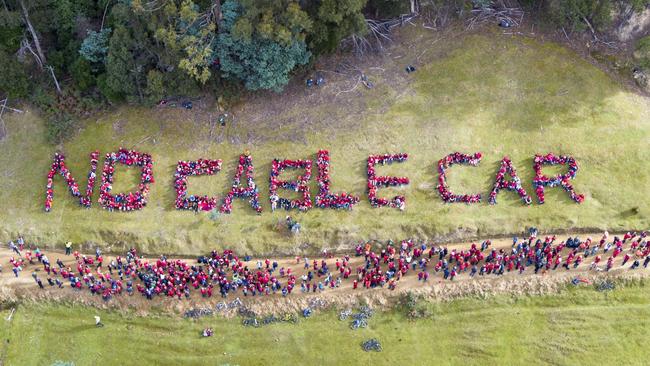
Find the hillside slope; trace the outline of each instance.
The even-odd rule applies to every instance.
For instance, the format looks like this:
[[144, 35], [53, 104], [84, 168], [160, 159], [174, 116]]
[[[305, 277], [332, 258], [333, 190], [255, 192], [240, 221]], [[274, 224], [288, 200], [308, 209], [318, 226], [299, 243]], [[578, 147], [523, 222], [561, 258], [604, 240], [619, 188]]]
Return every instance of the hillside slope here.
[[[44, 143], [43, 122], [34, 112], [8, 117], [9, 138], [0, 145], [0, 239], [6, 241], [20, 233], [46, 246], [61, 245], [65, 241], [96, 243], [115, 251], [137, 244], [144, 252], [195, 254], [217, 247], [232, 247], [250, 253], [346, 247], [359, 240], [416, 237], [424, 239], [514, 233], [531, 224], [551, 231], [571, 228], [620, 229], [648, 227], [650, 210], [649, 162], [644, 157], [650, 143], [649, 100], [622, 89], [603, 72], [557, 44], [495, 33], [448, 38], [414, 29], [404, 29], [401, 44], [395, 45], [384, 55], [357, 64], [377, 86], [369, 90], [324, 64], [327, 85], [308, 90], [298, 81], [283, 95], [260, 95], [234, 111], [236, 121], [224, 127], [207, 122], [218, 114], [204, 107], [192, 110], [120, 108], [91, 121], [71, 140], [58, 148]], [[153, 155], [155, 179], [147, 208], [135, 213], [106, 212], [97, 205], [98, 181], [92, 209], [83, 209], [69, 194], [61, 177], [56, 178], [53, 212], [43, 212], [46, 176], [55, 151], [65, 152], [69, 166], [81, 187], [85, 187], [89, 153], [97, 148], [102, 155], [121, 146], [147, 152]], [[313, 159], [320, 148], [331, 150], [332, 190], [357, 194], [362, 200], [352, 211], [313, 209], [305, 213], [289, 213], [302, 224], [303, 233], [291, 238], [282, 225], [287, 212], [271, 213], [267, 191], [272, 158]], [[247, 149], [252, 153], [264, 214], [258, 215], [243, 201], [234, 204], [233, 214], [211, 219], [208, 214], [174, 210], [173, 172], [178, 159], [222, 158], [223, 170], [213, 177], [190, 177], [190, 193], [223, 196], [230, 188], [239, 155]], [[528, 193], [534, 197], [532, 159], [536, 152], [573, 155], [581, 168], [573, 185], [587, 200], [579, 206], [560, 188], [548, 189], [545, 205], [524, 206], [514, 193], [501, 191], [497, 206], [489, 206], [486, 199], [503, 156], [510, 155]], [[378, 174], [408, 176], [412, 184], [404, 188], [379, 190], [382, 197], [404, 194], [407, 199], [406, 210], [370, 207], [366, 193], [366, 160], [369, 154], [409, 152], [409, 161], [380, 168]], [[455, 166], [449, 173], [449, 183], [456, 192], [481, 192], [485, 200], [478, 205], [444, 204], [435, 189], [437, 182], [436, 161], [453, 151], [484, 153], [480, 167]], [[134, 190], [138, 177], [137, 170], [118, 166], [114, 192]], [[412, 62], [419, 70], [408, 75], [402, 70]], [[563, 171], [561, 167], [544, 169], [547, 175]], [[318, 191], [312, 179], [312, 198]], [[296, 175], [288, 172], [283, 179]]]

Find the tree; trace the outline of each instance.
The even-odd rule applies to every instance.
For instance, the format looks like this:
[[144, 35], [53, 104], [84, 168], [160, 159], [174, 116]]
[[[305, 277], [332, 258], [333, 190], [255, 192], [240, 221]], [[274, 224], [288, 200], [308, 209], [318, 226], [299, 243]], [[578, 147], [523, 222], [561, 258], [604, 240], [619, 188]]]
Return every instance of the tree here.
[[189, 0], [184, 0], [179, 8], [171, 1], [164, 8], [164, 12], [170, 23], [162, 23], [155, 33], [155, 38], [165, 44], [168, 48], [182, 54], [179, 61], [178, 66], [194, 79], [203, 85], [211, 76], [210, 67], [214, 61], [214, 45], [216, 38], [216, 24], [210, 20], [211, 12], [202, 12], [196, 4]]
[[30, 19], [28, 10], [25, 4], [24, 0], [19, 0], [19, 3], [22, 10], [23, 18], [31, 35], [39, 57], [41, 62], [39, 64], [43, 65], [47, 63], [44, 52], [43, 52], [39, 38]]
[[[239, 4], [236, 17], [232, 25], [229, 30], [237, 40], [251, 40], [254, 36], [260, 39], [270, 40], [286, 46], [296, 41], [304, 41], [306, 33], [311, 27], [312, 23], [307, 13], [301, 9], [297, 1], [293, 0], [228, 0], [227, 3], [235, 4]], [[231, 11], [232, 5], [229, 5], [229, 11]]]
[[313, 30], [309, 33], [308, 42], [311, 50], [317, 54], [321, 54], [330, 53], [336, 50], [342, 40], [350, 35], [355, 34], [364, 35], [367, 31], [366, 22], [362, 12], [368, 0], [312, 0], [307, 2], [306, 8], [313, 20]]
[[[365, 10], [366, 12], [374, 14], [376, 18], [391, 18], [414, 11], [415, 5], [412, 0], [411, 1], [405, 0], [369, 0]], [[491, 3], [491, 0], [481, 0], [486, 2]], [[475, 5], [477, 0], [474, 0]]]
[[71, 0], [51, 0], [51, 4], [53, 8], [52, 17], [52, 26], [57, 35], [58, 41], [61, 47], [62, 46], [66, 45], [73, 40], [75, 32], [75, 19], [77, 15]]
[[159, 101], [165, 96], [164, 80], [163, 74], [156, 70], [150, 70], [147, 75], [147, 84], [145, 93], [147, 97], [148, 102], [152, 104]]
[[110, 38], [111, 28], [107, 27], [102, 29], [100, 32], [88, 31], [87, 35], [84, 39], [80, 48], [79, 52], [82, 57], [93, 64], [105, 64], [108, 51], [108, 43]]
[[216, 54], [219, 59], [223, 76], [229, 78], [236, 78], [244, 82], [245, 87], [250, 90], [268, 89], [280, 92], [289, 80], [289, 74], [296, 66], [307, 64], [311, 55], [304, 41], [304, 30], [309, 24], [306, 14], [299, 9], [295, 1], [262, 1], [253, 7], [251, 2], [245, 1], [249, 8], [234, 0], [228, 0], [221, 6], [224, 18], [222, 31], [219, 35], [216, 48]]
[[77, 58], [69, 68], [70, 73], [74, 81], [77, 88], [82, 91], [85, 91], [94, 86], [95, 82], [95, 77], [93, 76], [91, 66], [87, 60], [80, 56], [77, 57]]
[[106, 65], [106, 85], [109, 89], [109, 96], [120, 98], [125, 98], [136, 95], [137, 91], [136, 81], [134, 74], [139, 71], [135, 62], [130, 49], [132, 42], [129, 32], [124, 26], [118, 26], [110, 39]]

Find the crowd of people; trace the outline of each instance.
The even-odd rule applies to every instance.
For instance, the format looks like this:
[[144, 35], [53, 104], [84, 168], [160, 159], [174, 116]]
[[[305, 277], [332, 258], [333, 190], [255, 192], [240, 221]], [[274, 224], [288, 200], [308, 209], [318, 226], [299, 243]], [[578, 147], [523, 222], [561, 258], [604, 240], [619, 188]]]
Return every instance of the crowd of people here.
[[288, 296], [298, 288], [301, 293], [319, 292], [348, 285], [353, 290], [361, 288], [387, 288], [393, 291], [405, 276], [412, 271], [420, 282], [427, 282], [433, 276], [452, 281], [460, 276], [500, 276], [510, 272], [519, 273], [530, 272], [538, 274], [556, 270], [572, 270], [584, 263], [586, 269], [597, 271], [610, 271], [616, 258], [622, 258], [620, 266], [635, 269], [650, 265], [650, 243], [646, 232], [639, 233], [627, 232], [621, 239], [617, 236], [610, 240], [608, 232], [599, 240], [572, 238], [559, 242], [555, 236], [539, 237], [534, 229], [527, 238], [514, 238], [510, 247], [494, 248], [489, 240], [462, 250], [408, 240], [397, 243], [389, 242], [385, 245], [366, 243], [355, 246], [356, 260], [347, 255], [336, 258], [329, 253], [318, 259], [296, 256], [293, 265], [282, 265], [270, 259], [252, 261], [249, 256], [241, 257], [231, 250], [213, 251], [207, 255], [198, 257], [195, 262], [161, 256], [155, 260], [144, 259], [132, 248], [124, 257], [118, 256], [109, 260], [97, 249], [94, 256], [87, 256], [75, 251], [70, 254], [74, 259], [73, 264], [66, 264], [58, 257], [54, 263], [36, 247], [28, 250], [23, 239], [8, 244], [15, 255], [8, 260], [16, 278], [27, 265], [41, 265], [46, 281], [42, 280], [37, 271], [31, 273], [39, 288], [51, 287], [56, 288], [70, 287], [79, 291], [85, 290], [106, 300], [123, 293], [130, 295], [138, 293], [148, 299], [163, 297], [182, 299], [190, 297], [192, 292], [198, 292], [202, 297], [223, 296], [263, 296], [277, 294]]
[[376, 207], [387, 206], [397, 208], [401, 210], [405, 210], [406, 198], [402, 195], [395, 196], [392, 200], [384, 198], [377, 197], [377, 190], [381, 187], [391, 187], [395, 186], [408, 185], [410, 181], [408, 177], [376, 176], [376, 164], [384, 165], [396, 162], [405, 162], [408, 158], [408, 154], [394, 154], [374, 155], [368, 156], [367, 167], [367, 172], [368, 180], [367, 187], [369, 200], [372, 207]]
[[468, 164], [472, 166], [477, 166], [481, 160], [482, 156], [480, 152], [470, 155], [457, 152], [450, 154], [439, 160], [438, 165], [438, 184], [437, 188], [440, 195], [445, 203], [463, 202], [469, 204], [481, 202], [481, 194], [467, 194], [461, 195], [455, 194], [450, 190], [446, 180], [446, 170], [455, 164]]
[[213, 175], [220, 171], [222, 166], [222, 160], [199, 159], [198, 161], [179, 161], [174, 176], [174, 186], [177, 197], [175, 203], [177, 209], [200, 211], [210, 211], [218, 206], [218, 200], [214, 197], [189, 195], [191, 196], [187, 197], [188, 187], [188, 176]]
[[[146, 205], [150, 184], [154, 182], [151, 155], [121, 148], [116, 152], [108, 153], [103, 167], [99, 203], [106, 210], [132, 211], [141, 209]], [[272, 162], [269, 190], [272, 211], [277, 208], [307, 210], [313, 206], [309, 186], [312, 170], [312, 160], [276, 160]], [[560, 186], [570, 194], [571, 199], [578, 203], [584, 202], [584, 195], [576, 193], [570, 182], [576, 176], [578, 165], [573, 157], [551, 154], [535, 156], [533, 185], [540, 204], [545, 203], [545, 188]], [[179, 161], [174, 176], [174, 187], [177, 195], [175, 205], [179, 209], [210, 211], [218, 206], [217, 197], [187, 195], [188, 177], [192, 175], [212, 175], [221, 170], [221, 160], [200, 159], [196, 161]], [[372, 207], [388, 206], [404, 210], [406, 201], [402, 194], [390, 199], [377, 197], [377, 189], [384, 187], [392, 187], [409, 184], [409, 177], [376, 176], [376, 166], [406, 161], [409, 155], [399, 154], [369, 155], [367, 163], [367, 188], [369, 201]], [[64, 179], [72, 196], [79, 198], [81, 206], [90, 207], [96, 176], [99, 152], [95, 151], [90, 154], [90, 168], [86, 192], [82, 194], [74, 178], [66, 166], [64, 155], [56, 153], [47, 177], [45, 211], [51, 211], [54, 192], [53, 181], [58, 172]], [[250, 152], [245, 152], [240, 158], [231, 190], [227, 193], [220, 207], [221, 213], [231, 213], [233, 199], [238, 198], [248, 199], [254, 210], [260, 214], [262, 210], [259, 200], [259, 191], [254, 180], [254, 169]], [[330, 159], [328, 150], [319, 150], [317, 154], [317, 174], [318, 194], [315, 199], [315, 206], [323, 208], [350, 209], [359, 202], [359, 197], [344, 193], [336, 195], [330, 192]], [[478, 165], [482, 157], [481, 153], [467, 154], [456, 152], [446, 156], [438, 161], [438, 192], [445, 203], [463, 202], [468, 204], [481, 202], [481, 194], [454, 194], [448, 186], [446, 172], [454, 164]], [[510, 159], [504, 156], [489, 198], [489, 204], [496, 204], [496, 197], [501, 189], [515, 191], [528, 206], [533, 201], [524, 188]], [[141, 181], [137, 191], [111, 195], [115, 166], [118, 162], [127, 166], [141, 166]], [[281, 172], [286, 168], [304, 169], [305, 173], [295, 181], [284, 181], [279, 178]], [[543, 165], [568, 165], [567, 173], [549, 177], [542, 173]], [[278, 195], [278, 188], [296, 191], [302, 195], [301, 199], [286, 199]], [[241, 186], [241, 179], [245, 173], [247, 186]], [[511, 180], [504, 179], [506, 174], [510, 174]]]
[[[296, 208], [302, 211], [306, 211], [312, 207], [312, 203], [309, 185], [312, 172], [312, 160], [281, 160], [275, 159], [272, 161], [269, 186], [269, 194], [271, 205], [273, 211], [278, 208], [282, 208], [289, 210]], [[304, 169], [305, 173], [299, 176], [296, 181], [285, 181], [280, 179], [279, 176], [286, 168], [293, 169]], [[290, 190], [300, 193], [303, 199], [288, 199], [279, 197], [278, 192], [279, 188]]]
[[[239, 164], [234, 178], [232, 187], [225, 197], [222, 205], [220, 211], [228, 214], [232, 212], [232, 202], [234, 198], [241, 198], [248, 199], [250, 204], [257, 213], [262, 213], [262, 208], [259, 201], [259, 190], [256, 185], [254, 179], [254, 167], [252, 162], [252, 158], [249, 152], [245, 152], [239, 159]], [[244, 173], [246, 174], [247, 187], [245, 188], [241, 186], [241, 178]]]
[[352, 209], [353, 206], [359, 202], [359, 197], [348, 194], [344, 192], [338, 195], [332, 194], [330, 191], [330, 158], [328, 150], [319, 150], [317, 153], [317, 162], [318, 174], [317, 179], [319, 192], [315, 199], [315, 206], [322, 208], [345, 209]]
[[[546, 155], [536, 155], [534, 159], [534, 166], [535, 176], [533, 180], [533, 185], [540, 204], [545, 203], [545, 187], [552, 187], [561, 186], [569, 193], [572, 200], [581, 204], [584, 200], [584, 195], [576, 193], [569, 180], [574, 179], [578, 170], [578, 166], [574, 158], [569, 156], [557, 156], [551, 153]], [[548, 177], [543, 174], [542, 169], [543, 165], [568, 165], [568, 172], [564, 174], [559, 174], [553, 177]]]
[[[496, 204], [496, 197], [501, 189], [505, 189], [516, 192], [519, 195], [526, 205], [530, 205], [532, 202], [531, 198], [523, 187], [520, 179], [517, 175], [516, 171], [509, 157], [504, 157], [501, 163], [500, 169], [497, 173], [494, 186], [489, 196], [489, 204]], [[511, 180], [505, 180], [505, 174], [510, 174]]]
[[45, 207], [45, 211], [48, 212], [51, 210], [54, 196], [54, 178], [58, 172], [64, 179], [72, 196], [79, 198], [80, 205], [86, 207], [90, 207], [96, 179], [96, 174], [99, 152], [95, 151], [90, 154], [90, 170], [88, 174], [88, 179], [86, 192], [83, 196], [78, 185], [65, 163], [65, 157], [63, 154], [55, 153], [52, 165], [47, 177], [46, 190]]
[[[116, 152], [107, 153], [102, 174], [102, 183], [100, 189], [100, 193], [99, 202], [102, 207], [110, 211], [116, 210], [121, 211], [132, 211], [139, 210], [146, 206], [148, 196], [150, 188], [150, 184], [154, 182], [153, 172], [152, 167], [153, 163], [151, 155], [121, 148]], [[111, 194], [116, 162], [129, 166], [136, 166], [141, 167], [141, 181], [136, 192], [132, 192], [115, 194]]]

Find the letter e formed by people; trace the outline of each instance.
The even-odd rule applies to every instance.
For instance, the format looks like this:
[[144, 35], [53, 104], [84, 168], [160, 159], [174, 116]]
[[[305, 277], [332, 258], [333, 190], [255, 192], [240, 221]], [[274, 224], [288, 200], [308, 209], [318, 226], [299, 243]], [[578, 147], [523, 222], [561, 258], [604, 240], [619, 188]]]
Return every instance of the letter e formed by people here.
[[377, 192], [378, 188], [405, 185], [409, 184], [409, 177], [376, 176], [376, 165], [379, 164], [384, 165], [396, 162], [402, 163], [408, 159], [408, 154], [385, 154], [383, 155], [372, 155], [368, 157], [367, 166], [367, 172], [368, 180], [367, 182], [368, 196], [370, 203], [373, 207], [377, 207], [388, 206], [404, 210], [406, 202], [405, 197], [401, 195], [396, 196], [391, 200], [377, 197]]

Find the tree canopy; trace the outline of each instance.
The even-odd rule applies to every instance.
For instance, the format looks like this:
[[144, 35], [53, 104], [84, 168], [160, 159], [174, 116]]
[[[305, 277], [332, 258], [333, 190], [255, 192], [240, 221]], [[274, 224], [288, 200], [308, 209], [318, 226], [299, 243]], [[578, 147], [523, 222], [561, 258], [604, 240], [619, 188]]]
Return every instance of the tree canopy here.
[[[122, 101], [151, 104], [170, 96], [191, 96], [212, 94], [216, 97], [241, 93], [239, 89], [281, 91], [289, 82], [296, 70], [324, 54], [336, 52], [344, 40], [352, 35], [363, 36], [368, 32], [367, 18], [384, 19], [411, 11], [411, 0], [0, 0], [0, 96], [27, 99], [43, 110], [65, 109], [66, 117], [57, 120], [70, 121], [69, 116], [86, 116], [91, 109]], [[576, 31], [599, 31], [606, 28], [615, 13], [629, 13], [646, 9], [650, 0], [520, 0], [521, 4], [556, 26]], [[420, 7], [434, 10], [453, 3], [455, 10], [494, 4], [489, 0], [420, 0]], [[637, 49], [638, 66], [648, 67], [645, 39]], [[59, 128], [53, 135], [66, 135]]]

